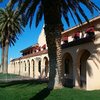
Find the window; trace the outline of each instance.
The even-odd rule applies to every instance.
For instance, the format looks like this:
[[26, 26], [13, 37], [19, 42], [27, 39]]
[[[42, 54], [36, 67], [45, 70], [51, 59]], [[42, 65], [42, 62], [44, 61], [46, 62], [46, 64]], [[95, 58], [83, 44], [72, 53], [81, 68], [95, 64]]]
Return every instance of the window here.
[[41, 61], [39, 61], [38, 66], [38, 70], [41, 74]]
[[65, 36], [63, 38], [62, 36], [62, 40], [64, 43], [68, 43], [68, 38], [69, 37]]
[[80, 37], [80, 32], [78, 32], [74, 34], [74, 40], [78, 40]]
[[94, 27], [90, 27], [86, 29], [87, 36], [94, 36]]
[[46, 45], [45, 43], [42, 47], [44, 51], [46, 49]]
[[25, 65], [25, 72], [26, 70], [26, 63], [24, 61]]
[[65, 74], [69, 74], [69, 59], [65, 59]]

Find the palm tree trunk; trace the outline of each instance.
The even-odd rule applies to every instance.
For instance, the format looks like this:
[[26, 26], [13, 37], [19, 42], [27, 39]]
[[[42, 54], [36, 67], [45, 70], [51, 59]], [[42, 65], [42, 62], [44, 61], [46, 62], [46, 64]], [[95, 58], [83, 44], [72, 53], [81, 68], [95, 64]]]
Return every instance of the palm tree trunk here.
[[2, 73], [8, 73], [8, 55], [9, 43], [7, 38], [6, 40], [5, 45], [5, 49], [4, 62], [4, 72]]
[[45, 25], [45, 31], [47, 44], [48, 48], [49, 62], [50, 66], [49, 79], [48, 88], [51, 89], [61, 88], [62, 86], [62, 79], [61, 81], [62, 74], [61, 76], [62, 68], [62, 58], [61, 51], [62, 53], [61, 46], [61, 30], [59, 30], [59, 29], [56, 25], [56, 29], [52, 31], [51, 32], [52, 28], [49, 27], [51, 26], [47, 27], [49, 26], [46, 27]]
[[2, 46], [2, 53], [1, 57], [2, 55], [1, 64], [1, 70], [3, 73], [4, 69], [4, 52], [5, 48], [6, 47]]

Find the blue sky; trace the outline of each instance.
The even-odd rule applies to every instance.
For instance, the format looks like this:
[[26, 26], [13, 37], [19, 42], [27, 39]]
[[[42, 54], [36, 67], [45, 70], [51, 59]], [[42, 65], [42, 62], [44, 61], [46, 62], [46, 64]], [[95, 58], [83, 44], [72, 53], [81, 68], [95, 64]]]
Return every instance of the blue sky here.
[[[42, 20], [38, 27], [36, 29], [34, 22], [33, 23], [31, 29], [30, 29], [29, 25], [25, 26], [27, 27], [25, 28], [23, 33], [19, 36], [19, 40], [17, 40], [14, 46], [9, 47], [9, 57], [8, 58], [10, 62], [10, 58], [16, 58], [21, 56], [20, 50], [21, 51], [23, 49], [35, 44], [36, 42], [37, 44], [38, 37], [41, 31], [42, 27], [44, 21]], [[85, 6], [84, 8], [85, 12], [89, 18], [91, 18], [99, 14], [96, 13], [98, 12], [94, 12], [94, 16], [93, 14], [92, 16], [86, 8]], [[0, 8], [2, 7], [6, 7], [5, 6], [9, 0], [4, 0], [4, 2], [0, 4]], [[99, 6], [100, 8], [100, 0], [91, 0], [95, 2], [95, 4]], [[65, 22], [64, 21], [63, 19], [64, 27], [65, 30], [68, 29], [68, 28]], [[72, 20], [73, 19], [70, 19], [71, 25], [71, 27], [75, 25], [74, 24]], [[0, 49], [0, 64], [1, 62], [1, 47]]]

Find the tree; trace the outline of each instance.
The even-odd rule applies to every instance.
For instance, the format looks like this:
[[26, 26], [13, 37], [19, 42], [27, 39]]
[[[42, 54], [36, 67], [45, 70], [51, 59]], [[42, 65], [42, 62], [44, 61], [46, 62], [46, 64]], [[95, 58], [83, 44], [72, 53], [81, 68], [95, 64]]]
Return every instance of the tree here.
[[1, 40], [2, 54], [2, 63], [3, 73], [7, 73], [8, 69], [8, 53], [9, 45], [13, 44], [13, 46], [16, 41], [17, 38], [18, 40], [18, 35], [22, 32], [24, 24], [24, 17], [21, 16], [23, 15], [19, 15], [17, 16], [18, 11], [15, 9], [15, 10], [11, 8], [8, 6], [4, 9], [5, 8], [1, 8], [0, 11], [0, 31], [2, 39]]
[[4, 0], [0, 0], [0, 4], [2, 1]]
[[1, 61], [1, 69], [3, 72], [4, 60], [4, 39], [2, 34], [0, 32], [0, 47], [2, 48]]
[[[81, 3], [87, 7], [92, 14], [94, 9], [99, 10], [100, 10], [91, 0], [11, 0], [12, 5], [13, 5], [17, 2], [19, 2], [20, 6], [19, 11], [20, 9], [20, 13], [19, 14], [25, 13], [27, 18], [29, 22], [30, 20], [30, 26], [31, 26], [33, 18], [33, 17], [36, 11], [36, 28], [44, 15], [44, 22], [45, 26], [44, 28], [45, 30], [46, 40], [48, 48], [49, 62], [50, 66], [49, 79], [48, 87], [49, 89], [58, 88], [62, 87], [62, 68], [62, 60], [61, 51], [62, 53], [61, 46], [61, 33], [63, 30], [63, 25], [61, 20], [62, 16], [64, 17], [66, 21], [68, 26], [70, 25], [68, 13], [69, 12], [71, 16], [72, 17], [74, 22], [76, 23], [76, 21], [74, 17], [75, 16], [78, 21], [78, 22], [82, 24], [82, 19], [81, 21], [80, 14], [81, 14], [86, 21], [89, 22], [87, 17], [82, 7], [81, 8]], [[12, 3], [13, 1], [14, 3], [14, 4]]]

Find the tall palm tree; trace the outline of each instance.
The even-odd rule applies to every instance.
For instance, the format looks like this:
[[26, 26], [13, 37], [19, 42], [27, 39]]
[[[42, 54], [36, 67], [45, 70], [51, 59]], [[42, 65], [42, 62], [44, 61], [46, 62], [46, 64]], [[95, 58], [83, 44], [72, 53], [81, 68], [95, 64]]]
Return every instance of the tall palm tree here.
[[13, 5], [13, 7], [16, 2], [19, 2], [20, 6], [20, 8], [19, 9], [21, 14], [24, 13], [26, 14], [26, 18], [30, 21], [30, 26], [32, 23], [33, 17], [36, 11], [36, 28], [44, 15], [44, 22], [45, 26], [44, 28], [45, 30], [46, 40], [48, 48], [49, 62], [50, 66], [49, 79], [48, 87], [49, 89], [58, 88], [62, 87], [62, 68], [62, 60], [61, 51], [62, 53], [61, 46], [61, 32], [63, 31], [63, 27], [62, 20], [61, 21], [62, 16], [64, 17], [66, 21], [68, 26], [70, 25], [70, 20], [69, 22], [70, 17], [68, 15], [69, 12], [74, 22], [76, 23], [75, 16], [78, 21], [78, 22], [82, 24], [82, 19], [81, 21], [80, 15], [82, 15], [84, 19], [88, 22], [88, 18], [85, 13], [83, 7], [82, 9], [81, 4], [85, 5], [93, 15], [94, 8], [96, 10], [100, 10], [91, 0], [11, 0], [10, 5]]
[[1, 52], [2, 50], [1, 57], [1, 69], [3, 72], [4, 60], [4, 40], [3, 33], [2, 35], [0, 31], [0, 48], [2, 49]]
[[3, 41], [1, 41], [1, 44], [3, 44], [2, 46], [4, 53], [2, 51], [2, 56], [5, 56], [3, 57], [2, 57], [3, 73], [7, 73], [8, 69], [7, 71], [8, 67], [8, 53], [9, 45], [13, 44], [14, 46], [14, 42], [15, 43], [18, 36], [22, 31], [23, 29], [24, 24], [23, 20], [24, 21], [21, 15], [17, 16], [18, 11], [17, 13], [17, 11], [12, 9], [13, 8], [9, 9], [8, 5], [5, 9], [3, 8], [0, 9], [0, 31], [2, 38], [3, 36]]
[[2, 1], [4, 0], [0, 0], [0, 4]]

